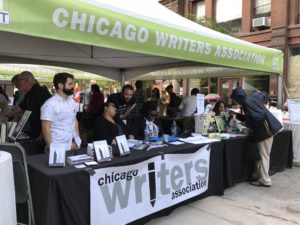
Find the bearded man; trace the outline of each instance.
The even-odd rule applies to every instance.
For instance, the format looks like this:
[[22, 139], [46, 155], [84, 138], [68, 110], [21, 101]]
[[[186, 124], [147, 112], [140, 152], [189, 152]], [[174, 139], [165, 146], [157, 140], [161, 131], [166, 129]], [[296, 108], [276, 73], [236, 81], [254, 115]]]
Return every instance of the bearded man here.
[[79, 134], [78, 122], [76, 117], [76, 113], [75, 102], [72, 96], [74, 89], [73, 87], [74, 83], [74, 76], [70, 74], [66, 73], [59, 73], [54, 76], [53, 82], [57, 93], [45, 102], [41, 109], [41, 113], [42, 129], [44, 138], [46, 142], [47, 148], [49, 149], [51, 143], [57, 143], [66, 144], [65, 150], [74, 150], [80, 147], [81, 141]]

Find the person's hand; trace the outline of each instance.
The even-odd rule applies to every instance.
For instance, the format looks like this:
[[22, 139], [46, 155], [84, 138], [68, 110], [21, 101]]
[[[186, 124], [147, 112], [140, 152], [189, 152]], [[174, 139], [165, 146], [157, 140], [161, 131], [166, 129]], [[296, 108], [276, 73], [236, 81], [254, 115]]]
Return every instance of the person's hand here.
[[42, 141], [43, 139], [43, 134], [41, 132], [40, 135], [34, 140], [38, 141]]
[[236, 115], [238, 113], [234, 111], [235, 110], [229, 109], [229, 115]]
[[75, 151], [77, 148], [78, 150], [78, 148], [77, 144], [73, 141], [71, 146], [71, 150]]
[[134, 135], [128, 135], [128, 139], [134, 139]]

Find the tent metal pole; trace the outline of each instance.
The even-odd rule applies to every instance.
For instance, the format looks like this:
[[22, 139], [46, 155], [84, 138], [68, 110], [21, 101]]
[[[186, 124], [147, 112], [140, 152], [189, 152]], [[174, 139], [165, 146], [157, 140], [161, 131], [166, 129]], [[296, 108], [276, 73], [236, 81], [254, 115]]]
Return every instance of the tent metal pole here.
[[276, 75], [278, 76], [277, 81], [278, 86], [277, 95], [277, 107], [281, 109], [284, 109], [283, 104], [284, 104], [283, 100], [284, 98], [283, 94], [284, 90], [284, 86], [283, 88], [284, 84], [283, 75]]
[[125, 80], [124, 69], [122, 69], [124, 68], [120, 69], [121, 79], [121, 86], [124, 86], [125, 84]]

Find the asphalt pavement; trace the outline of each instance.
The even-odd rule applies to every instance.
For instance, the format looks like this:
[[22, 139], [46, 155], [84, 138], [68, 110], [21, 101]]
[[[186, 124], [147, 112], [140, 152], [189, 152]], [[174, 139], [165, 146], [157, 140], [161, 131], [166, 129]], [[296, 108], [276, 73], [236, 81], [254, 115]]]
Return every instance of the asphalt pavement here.
[[238, 184], [235, 186], [225, 190], [224, 196], [214, 196], [206, 198], [178, 208], [171, 213], [170, 215], [156, 219], [150, 221], [147, 225], [181, 225], [185, 224], [192, 225], [253, 225], [295, 225], [300, 224], [300, 167], [294, 165], [294, 169], [287, 169], [272, 176], [272, 187], [259, 187], [253, 186], [246, 182]]

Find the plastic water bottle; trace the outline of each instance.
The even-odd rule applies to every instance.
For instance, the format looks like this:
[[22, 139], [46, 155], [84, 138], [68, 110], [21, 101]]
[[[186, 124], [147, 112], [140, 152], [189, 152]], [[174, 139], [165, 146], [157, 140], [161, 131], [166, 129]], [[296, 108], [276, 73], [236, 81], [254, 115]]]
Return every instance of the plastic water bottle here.
[[146, 126], [144, 130], [144, 141], [147, 141], [145, 142], [149, 141], [150, 135], [150, 133], [147, 126]]
[[173, 121], [172, 124], [171, 128], [171, 132], [172, 136], [177, 136], [177, 125], [175, 121]]

